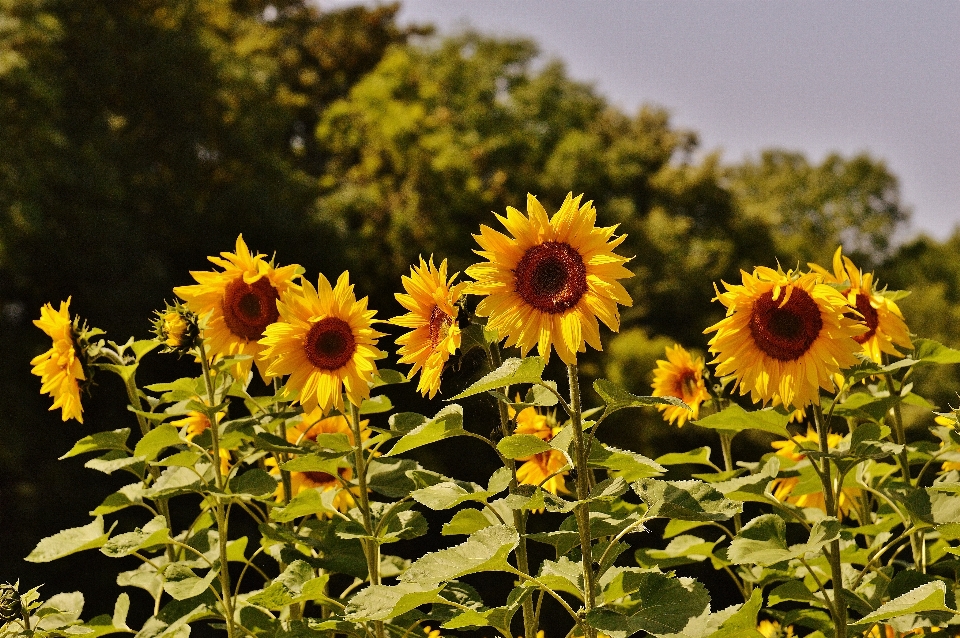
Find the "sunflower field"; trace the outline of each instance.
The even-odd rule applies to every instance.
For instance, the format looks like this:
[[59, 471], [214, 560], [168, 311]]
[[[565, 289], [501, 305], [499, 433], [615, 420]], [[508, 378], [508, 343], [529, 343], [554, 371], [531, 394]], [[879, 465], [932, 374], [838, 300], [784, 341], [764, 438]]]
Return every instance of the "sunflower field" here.
[[[544, 636], [543, 626], [584, 637], [900, 636], [953, 631], [960, 621], [956, 598], [960, 527], [960, 411], [936, 413], [933, 441], [907, 439], [903, 411], [933, 407], [914, 391], [913, 373], [924, 367], [960, 363], [960, 351], [911, 333], [896, 302], [906, 294], [881, 287], [837, 247], [830, 270], [817, 264], [790, 271], [760, 266], [714, 288], [725, 315], [703, 331], [709, 335], [709, 362], [674, 343], [657, 363], [650, 397], [637, 395], [604, 378], [583, 393], [578, 359], [620, 327], [620, 308], [634, 303], [621, 282], [633, 276], [614, 226], [598, 226], [594, 203], [570, 194], [553, 215], [529, 194], [525, 213], [511, 206], [475, 233], [477, 261], [460, 277], [434, 256], [413, 265], [395, 298], [408, 313], [380, 320], [344, 272], [332, 281], [250, 250], [244, 238], [173, 292], [179, 300], [156, 312], [153, 339], [113, 341], [70, 312], [70, 300], [44, 306], [36, 324], [53, 342], [30, 363], [63, 420], [84, 421], [82, 392], [96, 373], [119, 375], [138, 428], [107, 429], [81, 438], [64, 457], [88, 456], [88, 469], [127, 473], [131, 482], [103, 499], [88, 522], [42, 539], [25, 560], [40, 563], [95, 549], [109, 559], [135, 557], [138, 567], [116, 571], [123, 591], [110, 614], [82, 620], [82, 593], [52, 596], [5, 586], [3, 635], [187, 636], [195, 625], [234, 637], [336, 635], [375, 638], [450, 635]], [[723, 458], [713, 460], [709, 445], [652, 458], [604, 442], [602, 423], [617, 411], [653, 409], [670, 424], [713, 430]], [[484, 449], [499, 461], [480, 482], [443, 474], [419, 462], [410, 452], [455, 437], [464, 463]], [[148, 356], [187, 357], [196, 375], [140, 386], [137, 369]], [[445, 370], [472, 350], [481, 352], [487, 368], [453, 397], [440, 399]], [[743, 600], [715, 610], [709, 587], [687, 572], [690, 566], [709, 566]], [[735, 460], [733, 438], [752, 431], [772, 436], [771, 448], [757, 460]], [[435, 405], [427, 414], [396, 411], [393, 400], [414, 390]], [[433, 534], [432, 550], [410, 559], [391, 553], [391, 546]], [[152, 615], [130, 627], [131, 597], [152, 599]], [[129, 508], [139, 513], [134, 529], [124, 532], [106, 520]], [[391, 336], [398, 347], [400, 371], [379, 366]], [[566, 375], [549, 379], [547, 364], [555, 353]], [[443, 524], [431, 533], [428, 517]]]

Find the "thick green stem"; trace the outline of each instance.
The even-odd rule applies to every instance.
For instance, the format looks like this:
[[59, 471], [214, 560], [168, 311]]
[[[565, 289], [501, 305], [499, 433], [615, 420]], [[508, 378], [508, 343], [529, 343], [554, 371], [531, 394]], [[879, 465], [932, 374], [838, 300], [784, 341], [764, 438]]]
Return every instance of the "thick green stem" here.
[[[815, 425], [818, 433], [820, 451], [822, 455], [820, 462], [820, 478], [824, 490], [825, 504], [828, 516], [838, 518], [839, 493], [840, 485], [835, 486], [832, 476], [832, 468], [829, 458], [828, 425], [825, 421], [821, 406], [816, 402], [813, 407]], [[836, 629], [836, 638], [847, 638], [847, 606], [843, 592], [843, 585], [840, 552], [840, 541], [838, 539], [831, 542], [829, 551], [827, 555], [831, 569], [831, 578], [833, 585], [833, 612]]]
[[[367, 466], [362, 437], [359, 410], [358, 406], [351, 403], [349, 408], [354, 447], [354, 454], [359, 490], [360, 508], [363, 518], [364, 533], [369, 537], [363, 541], [363, 546], [368, 568], [369, 581], [371, 585], [380, 585], [380, 544], [375, 538], [375, 531], [372, 520], [367, 483]], [[375, 621], [375, 630], [377, 638], [384, 638], [384, 627], [382, 621]]]
[[[517, 568], [523, 575], [530, 576], [529, 562], [525, 532], [526, 517], [524, 512], [520, 510], [512, 510], [514, 526], [519, 536], [519, 542], [516, 550]], [[522, 604], [522, 610], [524, 622], [524, 638], [536, 638], [538, 623], [532, 597], [526, 597]], [[508, 407], [503, 401], [497, 400], [502, 437], [510, 436]], [[487, 351], [491, 368], [495, 370], [502, 364], [502, 359], [498, 345], [495, 343], [490, 345]], [[511, 471], [510, 493], [516, 492], [518, 485], [516, 462], [512, 459], [506, 459], [506, 467]], [[505, 387], [501, 389], [505, 396], [509, 390]]]
[[[732, 472], [734, 468], [733, 465], [731, 449], [732, 440], [735, 432], [723, 430], [718, 430], [725, 469], [726, 472]], [[734, 515], [735, 532], [739, 533], [742, 527], [742, 522], [740, 512]]]
[[[584, 581], [584, 612], [589, 613], [595, 606], [595, 597], [590, 525], [589, 519], [590, 515], [589, 494], [588, 462], [582, 427], [582, 414], [577, 363], [567, 365], [570, 394], [571, 417], [575, 450], [577, 475], [576, 486], [578, 503], [574, 510], [581, 542], [582, 566]], [[587, 638], [595, 638], [595, 630], [586, 624]]]
[[[228, 517], [220, 497], [224, 489], [224, 477], [221, 471], [219, 431], [219, 427], [215, 412], [207, 415], [210, 422], [210, 429], [212, 441], [212, 462], [216, 487], [218, 493], [212, 497], [215, 519], [217, 524], [220, 567], [218, 575], [220, 580], [225, 620], [228, 634], [228, 638], [234, 638], [236, 631], [234, 620], [234, 601], [232, 596], [227, 552], [228, 532]], [[198, 352], [202, 367], [204, 380], [207, 393], [207, 402], [211, 407], [217, 405], [213, 381], [209, 364], [202, 340], [198, 345]]]

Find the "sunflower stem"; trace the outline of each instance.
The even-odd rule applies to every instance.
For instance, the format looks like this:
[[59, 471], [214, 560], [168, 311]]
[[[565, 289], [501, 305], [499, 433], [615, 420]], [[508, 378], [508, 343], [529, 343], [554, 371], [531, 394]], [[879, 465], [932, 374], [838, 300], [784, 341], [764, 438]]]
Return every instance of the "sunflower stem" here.
[[[587, 615], [595, 606], [594, 580], [589, 515], [590, 515], [589, 494], [588, 460], [584, 443], [584, 434], [582, 428], [582, 413], [577, 363], [567, 364], [570, 393], [571, 416], [576, 459], [577, 478], [576, 485], [578, 503], [574, 510], [581, 542], [582, 566], [584, 581], [584, 611]], [[595, 638], [595, 630], [586, 624], [586, 638]]]
[[[894, 442], [903, 446], [897, 456], [903, 478], [908, 486], [913, 485], [907, 451], [905, 431], [900, 405], [897, 401], [890, 410], [893, 416], [891, 429], [894, 437]], [[923, 574], [926, 570], [926, 562], [925, 558], [926, 550], [925, 543], [923, 539], [923, 532], [918, 530], [910, 536], [911, 548], [916, 568]], [[891, 397], [894, 395], [894, 382], [892, 374], [888, 372], [884, 376], [887, 389]]]
[[[813, 407], [814, 420], [818, 435], [820, 452], [824, 456], [820, 458], [821, 470], [820, 477], [824, 492], [827, 515], [838, 519], [839, 490], [835, 492], [829, 456], [828, 428], [824, 418], [822, 408], [819, 402], [814, 402]], [[839, 538], [831, 542], [829, 551], [827, 555], [831, 568], [831, 578], [833, 586], [833, 607], [836, 632], [836, 638], [847, 638], [847, 606], [843, 592], [843, 585], [840, 552], [840, 543]]]
[[[363, 524], [365, 532], [369, 538], [363, 540], [363, 546], [368, 568], [369, 581], [371, 586], [380, 584], [380, 545], [374, 537], [375, 532], [372, 520], [367, 485], [367, 467], [361, 435], [361, 429], [359, 407], [351, 402], [349, 406], [350, 422], [353, 438], [355, 463], [359, 488], [360, 509], [363, 517]], [[376, 621], [374, 625], [377, 638], [384, 638], [384, 627], [382, 621]]]
[[[514, 526], [518, 532], [519, 542], [516, 551], [517, 569], [526, 576], [530, 576], [529, 562], [525, 532], [526, 517], [521, 510], [512, 510]], [[522, 604], [522, 608], [524, 623], [524, 638], [536, 638], [538, 622], [532, 597], [526, 597]], [[497, 399], [502, 436], [510, 436], [509, 417], [507, 406], [504, 401]], [[493, 370], [497, 369], [502, 363], [502, 357], [497, 343], [492, 343], [487, 350], [490, 365]], [[518, 486], [516, 462], [512, 459], [504, 459], [505, 465], [511, 471], [510, 493], [516, 493]], [[502, 393], [507, 396], [508, 388], [504, 386]]]
[[[735, 432], [723, 430], [719, 430], [720, 443], [726, 472], [732, 472], [734, 469], [731, 450], [732, 440]], [[739, 533], [742, 527], [742, 522], [740, 513], [734, 514], [734, 524], [736, 533]]]
[[[219, 429], [215, 412], [207, 415], [210, 422], [210, 429], [212, 441], [212, 463], [214, 471], [215, 483], [218, 493], [213, 498], [214, 511], [218, 532], [218, 541], [220, 568], [218, 572], [221, 588], [225, 620], [227, 626], [228, 638], [233, 638], [236, 632], [234, 621], [233, 598], [230, 594], [231, 588], [227, 551], [228, 533], [228, 518], [219, 496], [224, 490], [224, 478], [221, 471]], [[203, 372], [203, 376], [207, 393], [207, 401], [211, 407], [217, 404], [213, 381], [209, 363], [202, 339], [197, 346]]]

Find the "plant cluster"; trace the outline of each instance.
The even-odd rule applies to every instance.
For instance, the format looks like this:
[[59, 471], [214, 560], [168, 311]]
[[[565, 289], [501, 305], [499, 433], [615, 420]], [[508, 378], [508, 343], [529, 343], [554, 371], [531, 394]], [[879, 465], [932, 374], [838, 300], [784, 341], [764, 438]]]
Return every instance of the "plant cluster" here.
[[[153, 601], [153, 613], [138, 630], [128, 626], [129, 594], [120, 595], [113, 614], [81, 621], [83, 597], [78, 591], [41, 601], [36, 588], [21, 596], [12, 585], [0, 590], [1, 636], [137, 634], [138, 638], [183, 638], [197, 622], [240, 636], [342, 635], [381, 638], [473, 630], [537, 638], [545, 608], [566, 614], [570, 636], [623, 638], [635, 634], [697, 638], [764, 636], [894, 636], [949, 631], [960, 622], [955, 598], [960, 534], [960, 428], [956, 411], [937, 414], [932, 439], [908, 440], [903, 411], [934, 408], [912, 390], [915, 371], [926, 365], [960, 363], [960, 351], [911, 335], [896, 303], [904, 294], [882, 289], [838, 250], [831, 271], [812, 263], [805, 271], [757, 267], [716, 294], [727, 315], [709, 329], [710, 364], [676, 344], [654, 371], [653, 396], [636, 396], [601, 378], [592, 385], [600, 404], [587, 408], [581, 392], [578, 354], [602, 347], [599, 323], [617, 332], [620, 307], [633, 304], [621, 281], [632, 276], [614, 227], [597, 227], [594, 206], [570, 195], [552, 217], [529, 195], [526, 214], [513, 208], [497, 218], [509, 235], [483, 225], [475, 236], [482, 261], [466, 269], [467, 282], [430, 258], [412, 267], [397, 298], [408, 313], [382, 322], [355, 293], [348, 273], [311, 282], [297, 265], [279, 266], [238, 239], [235, 250], [210, 259], [218, 269], [192, 273], [196, 283], [173, 289], [180, 301], [156, 314], [154, 339], [113, 343], [69, 314], [69, 301], [43, 308], [37, 324], [53, 341], [31, 364], [65, 420], [84, 418], [80, 395], [96, 370], [120, 376], [140, 432], [132, 440], [130, 427], [82, 437], [64, 458], [96, 452], [86, 467], [135, 478], [92, 511], [93, 521], [42, 540], [26, 560], [45, 563], [86, 549], [142, 561], [138, 568], [118, 573], [118, 585], [143, 590]], [[656, 406], [668, 422], [717, 431], [723, 465], [713, 462], [709, 446], [652, 459], [602, 442], [600, 426], [618, 410]], [[418, 392], [434, 400], [451, 357], [476, 348], [483, 352], [490, 370], [430, 416], [394, 410], [388, 393], [419, 373]], [[444, 476], [403, 455], [452, 436], [490, 448], [501, 462], [485, 484]], [[466, 540], [410, 561], [388, 553], [390, 544], [428, 534], [423, 508], [450, 514], [440, 533]], [[196, 359], [199, 375], [140, 387], [135, 376], [143, 358], [158, 349]], [[744, 603], [714, 611], [705, 585], [682, 573], [685, 565], [707, 563], [733, 583]], [[746, 430], [777, 438], [759, 461], [733, 463], [731, 441]], [[470, 582], [484, 572], [505, 572], [515, 583], [505, 600], [484, 601]], [[409, 375], [377, 366], [388, 325], [407, 330], [396, 341]], [[142, 526], [119, 534], [104, 518], [131, 507], [146, 510]], [[529, 517], [545, 511], [566, 515], [552, 531], [528, 533]], [[475, 422], [470, 411], [479, 399], [496, 402], [498, 424]], [[566, 365], [566, 380], [543, 378], [553, 353]], [[534, 565], [529, 548], [533, 542], [553, 549], [553, 557]], [[254, 523], [259, 535], [231, 535], [241, 517]], [[186, 519], [181, 501], [200, 504]], [[252, 393], [255, 374], [269, 392]], [[665, 543], [652, 547], [650, 531], [657, 531]], [[501, 347], [516, 349], [517, 356], [503, 360]]]

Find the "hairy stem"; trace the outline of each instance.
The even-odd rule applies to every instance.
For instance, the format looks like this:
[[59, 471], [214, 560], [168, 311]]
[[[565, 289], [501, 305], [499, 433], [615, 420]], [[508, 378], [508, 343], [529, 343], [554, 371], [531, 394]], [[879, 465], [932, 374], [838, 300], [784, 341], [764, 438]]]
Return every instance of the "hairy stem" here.
[[[584, 599], [585, 613], [589, 613], [595, 606], [594, 578], [589, 518], [590, 514], [590, 506], [588, 501], [590, 485], [588, 474], [588, 462], [582, 427], [582, 414], [577, 363], [567, 365], [570, 393], [571, 417], [575, 450], [577, 475], [576, 486], [578, 503], [574, 510], [581, 542], [582, 563], [585, 595]], [[595, 638], [596, 633], [590, 625], [585, 625], [586, 638]]]
[[[355, 463], [360, 494], [359, 497], [364, 529], [366, 534], [369, 538], [364, 540], [363, 546], [368, 568], [370, 585], [380, 585], [380, 545], [375, 538], [375, 531], [372, 521], [367, 482], [367, 464], [362, 442], [359, 408], [351, 402], [349, 408], [351, 425], [353, 437]], [[384, 638], [384, 627], [382, 621], [375, 621], [375, 630], [377, 638]]]
[[[820, 460], [820, 478], [824, 490], [825, 504], [828, 516], [838, 518], [839, 491], [840, 485], [835, 488], [832, 476], [832, 469], [829, 458], [828, 428], [824, 418], [822, 408], [818, 403], [814, 403], [813, 408], [815, 425], [818, 433], [820, 451], [823, 455]], [[831, 542], [829, 551], [827, 555], [831, 569], [831, 578], [833, 585], [833, 613], [836, 629], [836, 638], [847, 638], [847, 606], [843, 593], [843, 586], [840, 553], [840, 541], [837, 539]]]

